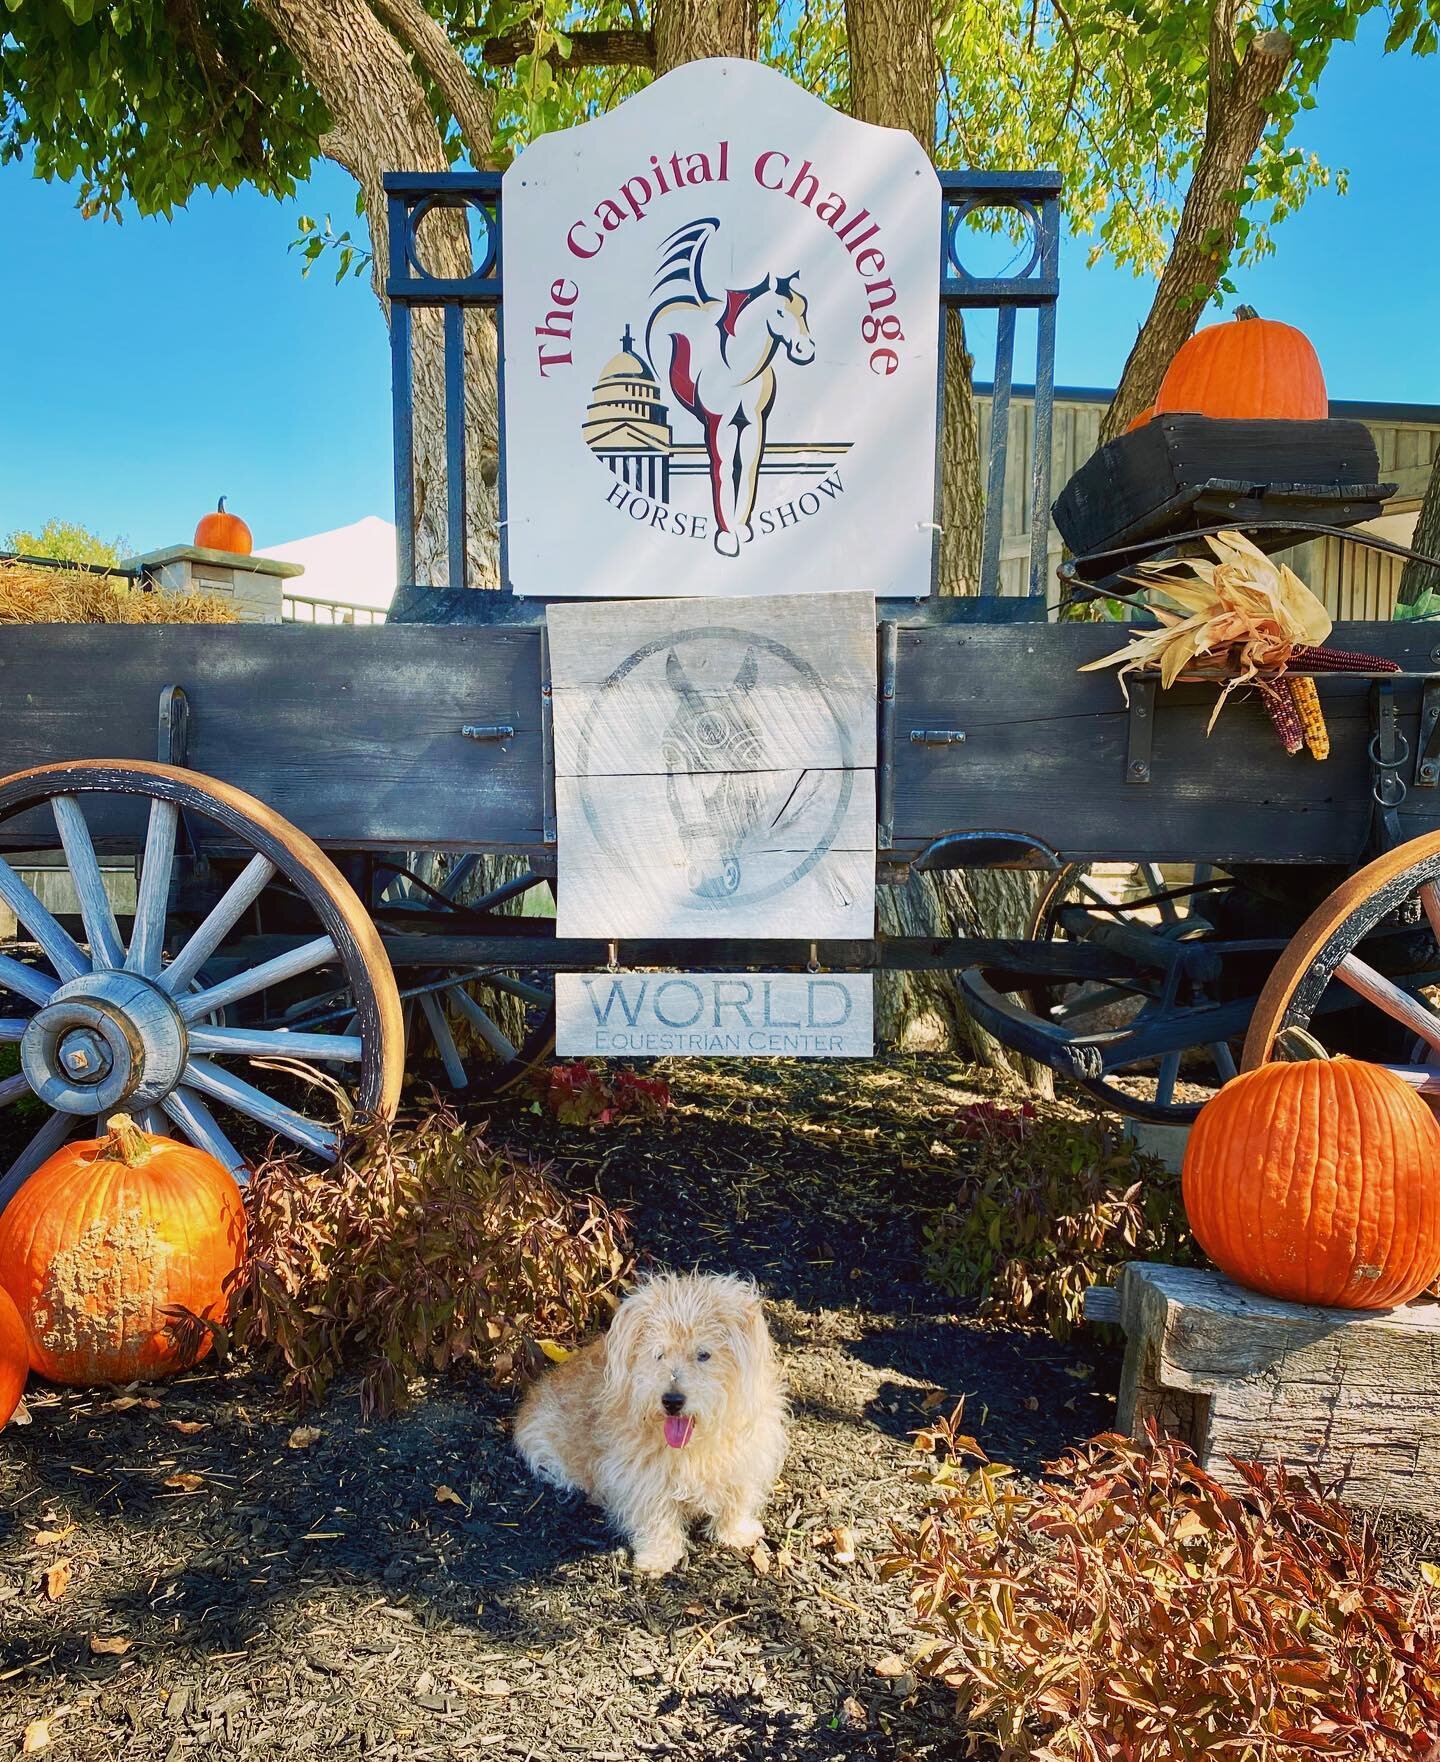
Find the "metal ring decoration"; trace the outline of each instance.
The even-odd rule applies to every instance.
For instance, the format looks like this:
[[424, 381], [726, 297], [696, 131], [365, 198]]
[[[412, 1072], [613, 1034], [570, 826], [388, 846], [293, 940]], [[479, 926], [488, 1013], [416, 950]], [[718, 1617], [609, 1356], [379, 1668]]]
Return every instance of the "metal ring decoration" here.
[[[0, 895], [40, 954], [35, 964], [0, 954], [0, 1042], [19, 1045], [20, 1073], [0, 1082], [0, 1107], [32, 1097], [55, 1109], [0, 1181], [0, 1206], [79, 1124], [120, 1106], [134, 1110], [149, 1130], [176, 1128], [243, 1178], [248, 1164], [209, 1109], [217, 1101], [278, 1136], [330, 1160], [336, 1151], [335, 1130], [298, 1112], [226, 1068], [229, 1058], [290, 1060], [358, 1067], [352, 1090], [359, 1111], [390, 1118], [398, 1102], [404, 1063], [403, 1026], [395, 982], [379, 935], [348, 883], [316, 844], [261, 802], [231, 786], [178, 767], [135, 761], [86, 760], [38, 767], [0, 781], [0, 820], [49, 804], [78, 899], [84, 942], [77, 941], [1, 857]], [[181, 814], [211, 821], [252, 854], [194, 932], [167, 956], [168, 907]], [[303, 1034], [262, 1027], [233, 1027], [223, 1019], [229, 1007], [325, 965], [338, 968], [354, 997], [355, 1033]], [[87, 795], [123, 795], [149, 800], [149, 812], [130, 939], [123, 942], [80, 801]], [[225, 976], [207, 978], [211, 961], [270, 882], [279, 879], [301, 897], [317, 917], [323, 934]]]
[[[426, 195], [405, 208], [404, 258], [414, 276], [458, 295], [468, 291], [494, 274], [498, 259], [500, 232], [494, 211], [478, 193], [463, 192], [449, 195]], [[435, 209], [456, 210], [479, 214], [484, 224], [483, 254], [480, 261], [473, 264], [469, 276], [458, 278], [437, 276], [423, 261], [419, 252], [418, 238], [420, 222]]]
[[[1440, 831], [1398, 845], [1360, 869], [1330, 894], [1292, 937], [1263, 988], [1252, 1017], [1242, 1056], [1242, 1068], [1251, 1069], [1270, 1060], [1278, 1033], [1289, 1026], [1307, 1028], [1320, 1007], [1325, 992], [1345, 960], [1386, 917], [1417, 893], [1432, 928], [1440, 942]], [[1379, 975], [1375, 975], [1394, 1008], [1385, 1012], [1409, 1026], [1414, 1020], [1399, 1000], [1406, 994]]]
[[1026, 221], [1030, 255], [1023, 267], [1006, 272], [1004, 280], [1027, 280], [1038, 272], [1042, 256], [1042, 227], [1039, 212], [1029, 200], [1017, 197], [1000, 200], [983, 196], [973, 196], [956, 203], [945, 205], [944, 252], [946, 263], [958, 279], [965, 281], [981, 279], [971, 275], [962, 262], [958, 251], [958, 235], [962, 223], [975, 213], [987, 209], [1006, 208], [1019, 213]]

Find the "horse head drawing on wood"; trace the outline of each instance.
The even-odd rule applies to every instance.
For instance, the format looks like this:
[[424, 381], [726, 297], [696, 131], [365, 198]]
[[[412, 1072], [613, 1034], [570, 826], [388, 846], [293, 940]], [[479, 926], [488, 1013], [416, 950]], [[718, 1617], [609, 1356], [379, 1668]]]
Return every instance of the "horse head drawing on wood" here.
[[716, 523], [714, 546], [719, 555], [737, 556], [754, 507], [768, 420], [776, 399], [776, 357], [780, 352], [797, 367], [810, 364], [817, 353], [807, 325], [807, 300], [795, 285], [799, 272], [767, 275], [755, 285], [712, 297], [702, 277], [703, 251], [720, 226], [716, 217], [703, 217], [673, 232], [665, 241], [645, 336], [646, 353], [658, 371], [666, 374], [673, 397], [702, 424]]

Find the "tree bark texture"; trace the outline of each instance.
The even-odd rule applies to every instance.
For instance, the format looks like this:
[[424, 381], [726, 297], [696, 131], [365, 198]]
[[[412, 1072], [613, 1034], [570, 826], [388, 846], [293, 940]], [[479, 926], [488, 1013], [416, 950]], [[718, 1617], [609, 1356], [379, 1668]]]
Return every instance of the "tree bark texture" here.
[[[352, 173], [362, 189], [373, 256], [371, 282], [388, 324], [389, 304], [385, 292], [389, 232], [381, 176], [389, 170], [440, 172], [450, 169], [440, 133], [405, 47], [364, 0], [253, 0], [257, 9], [295, 56], [330, 111], [332, 126], [322, 145], [326, 155]], [[467, 547], [471, 585], [498, 585], [497, 475], [498, 457], [497, 356], [494, 326], [486, 313], [470, 312], [466, 331], [467, 483]], [[416, 312], [413, 354], [414, 456], [416, 495], [416, 580], [421, 586], [447, 583], [443, 349], [439, 311]], [[416, 247], [428, 268], [442, 277], [467, 274], [472, 264], [468, 231], [461, 214], [435, 209], [421, 226]]]
[[[939, 81], [930, 0], [845, 0], [851, 111], [860, 121], [908, 130], [932, 156]], [[978, 590], [984, 510], [971, 360], [959, 311], [944, 314], [946, 357], [942, 418], [939, 592], [972, 595]], [[1023, 934], [1039, 887], [1033, 875], [1015, 871], [954, 871], [941, 874], [912, 874], [902, 886], [877, 888], [877, 924], [882, 935], [936, 937]], [[964, 1048], [989, 1068], [1026, 1076], [1036, 1087], [1049, 1088], [1049, 1074], [1018, 1059], [969, 1017], [956, 981], [949, 973], [939, 972], [882, 974], [877, 981], [877, 1032], [885, 1042], [904, 1049]]]
[[1180, 346], [1191, 336], [1233, 249], [1243, 204], [1236, 198], [1265, 131], [1269, 103], [1280, 90], [1293, 59], [1291, 39], [1279, 29], [1255, 35], [1237, 60], [1234, 37], [1241, 6], [1238, 0], [1230, 0], [1214, 9], [1209, 48], [1209, 85], [1204, 139], [1182, 207], [1179, 225], [1150, 309], [1127, 360], [1116, 394], [1101, 424], [1100, 442], [1111, 440], [1154, 401], [1164, 375]]
[[676, 67], [692, 61], [721, 56], [754, 56], [757, 39], [757, 9], [754, 0], [654, 0], [652, 15], [655, 73], [658, 78]]
[[[1410, 548], [1430, 556], [1440, 558], [1440, 451], [1436, 452]], [[1410, 561], [1406, 563], [1401, 577], [1400, 598], [1403, 604], [1414, 604], [1428, 592], [1440, 595], [1440, 567]]]

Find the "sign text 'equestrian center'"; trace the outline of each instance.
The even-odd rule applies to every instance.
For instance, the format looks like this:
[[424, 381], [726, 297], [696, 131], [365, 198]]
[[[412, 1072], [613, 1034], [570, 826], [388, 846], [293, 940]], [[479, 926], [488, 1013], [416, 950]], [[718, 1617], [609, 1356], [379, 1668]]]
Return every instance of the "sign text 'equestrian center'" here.
[[684, 69], [583, 127], [540, 138], [505, 174], [504, 338], [508, 576], [516, 593], [562, 597], [715, 596], [849, 588], [890, 596], [928, 593], [934, 537], [940, 194], [933, 168], [910, 135], [853, 122], [757, 63], [714, 61]]

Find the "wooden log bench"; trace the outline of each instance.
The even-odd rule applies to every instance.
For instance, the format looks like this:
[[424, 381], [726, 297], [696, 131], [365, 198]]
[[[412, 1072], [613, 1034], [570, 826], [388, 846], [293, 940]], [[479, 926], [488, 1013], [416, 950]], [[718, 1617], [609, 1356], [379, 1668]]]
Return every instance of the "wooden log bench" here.
[[1366, 1312], [1296, 1306], [1245, 1290], [1213, 1270], [1131, 1262], [1114, 1287], [1095, 1287], [1085, 1295], [1086, 1320], [1118, 1324], [1127, 1336], [1116, 1429], [1140, 1438], [1148, 1422], [1190, 1444], [1202, 1466], [1234, 1485], [1230, 1459], [1284, 1462], [1296, 1469], [1312, 1468], [1351, 1504], [1434, 1515], [1440, 1507], [1440, 1304], [1422, 1301], [1392, 1311]]

